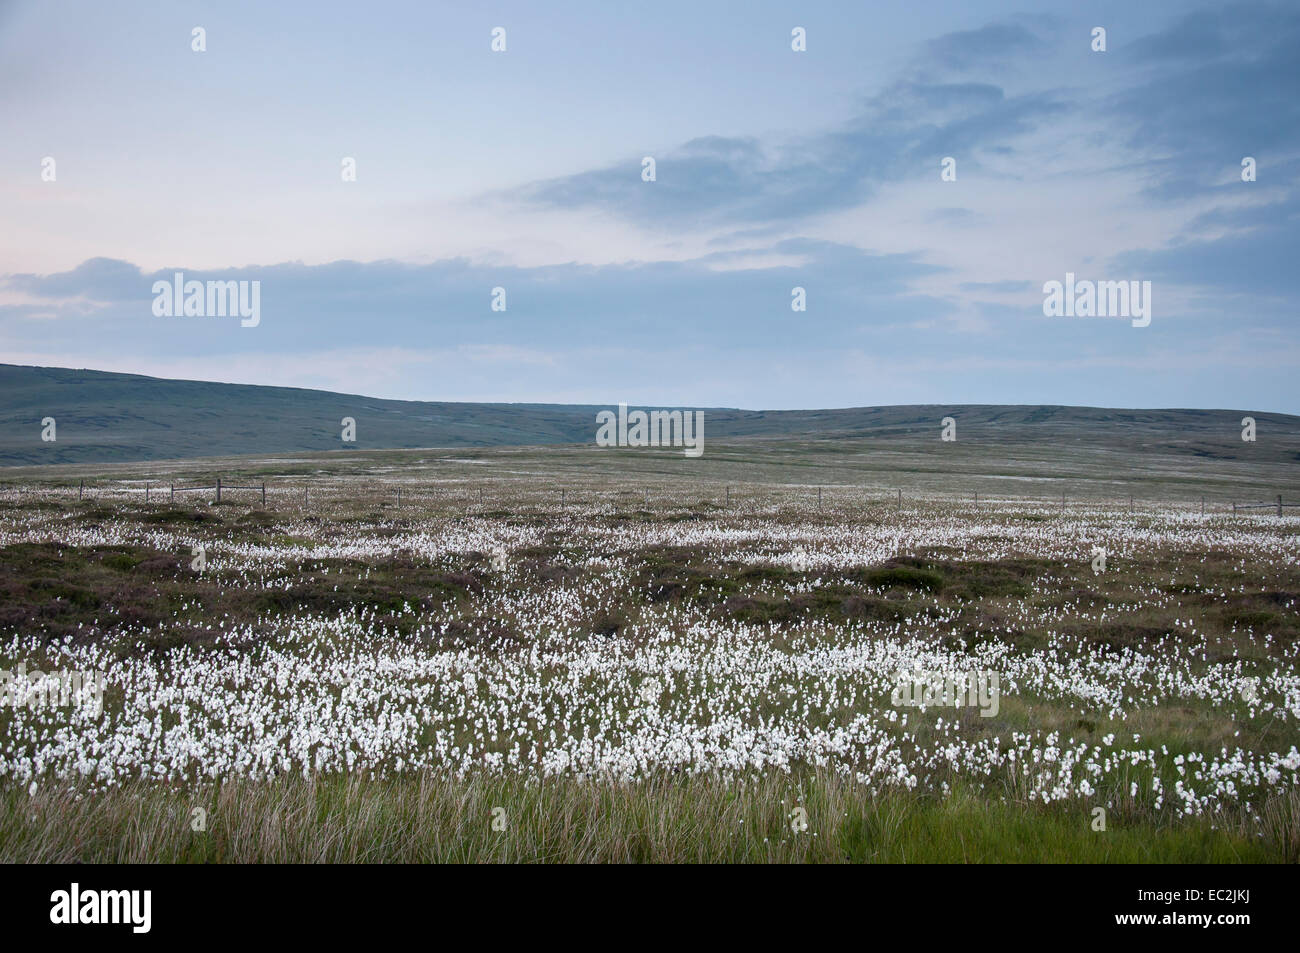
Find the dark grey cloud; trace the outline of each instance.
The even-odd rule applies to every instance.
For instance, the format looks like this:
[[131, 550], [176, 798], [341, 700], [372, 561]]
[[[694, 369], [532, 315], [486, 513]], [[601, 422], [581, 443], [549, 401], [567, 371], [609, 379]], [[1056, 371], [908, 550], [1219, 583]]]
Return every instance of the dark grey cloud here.
[[[805, 286], [821, 333], [828, 342], [867, 325], [942, 316], [951, 305], [912, 292], [913, 282], [943, 270], [905, 254], [874, 255], [846, 245], [806, 239], [791, 239], [681, 262], [648, 262], [597, 266], [568, 264], [531, 268], [491, 266], [456, 259], [421, 265], [389, 261], [340, 261], [319, 265], [290, 263], [226, 270], [181, 269], [187, 279], [256, 280], [261, 281], [261, 325], [242, 329], [236, 319], [155, 317], [151, 312], [153, 282], [172, 280], [175, 268], [145, 274], [130, 263], [100, 258], [58, 275], [9, 275], [0, 286], [42, 299], [35, 304], [0, 306], [0, 344], [15, 350], [56, 349], [71, 339], [109, 354], [238, 354], [245, 351], [293, 354], [312, 344], [321, 348], [399, 346], [416, 348], [488, 346], [565, 350], [640, 336], [644, 345], [722, 349], [757, 334], [776, 348], [797, 345], [806, 320], [790, 310], [791, 288]], [[799, 259], [800, 264], [743, 268], [746, 254], [775, 254]], [[489, 305], [493, 287], [506, 288], [508, 310], [494, 313]], [[48, 315], [71, 298], [96, 304], [89, 312], [64, 308], [55, 320]]]
[[[1212, 288], [1229, 295], [1295, 301], [1295, 257], [1300, 246], [1300, 198], [1293, 194], [1288, 200], [1266, 206], [1216, 210], [1201, 217], [1201, 221], [1232, 228], [1227, 233], [1211, 238], [1181, 239], [1164, 248], [1128, 251], [1114, 257], [1112, 268], [1140, 278], [1192, 288]], [[1250, 324], [1261, 317], [1257, 309], [1248, 305], [1232, 315], [1234, 320]]]
[[87, 260], [70, 271], [48, 275], [12, 274], [4, 279], [7, 285], [14, 290], [40, 297], [58, 298], [89, 297], [96, 301], [105, 302], [128, 301], [139, 297], [144, 280], [138, 267], [123, 261], [101, 257]]
[[651, 184], [641, 181], [641, 156], [630, 156], [619, 164], [531, 184], [511, 193], [512, 198], [547, 207], [596, 209], [649, 227], [739, 226], [743, 232], [867, 202], [882, 184], [933, 174], [942, 156], [961, 156], [964, 169], [977, 170], [980, 149], [1010, 155], [1014, 139], [1068, 115], [1074, 104], [1058, 90], [1048, 89], [1008, 95], [1001, 82], [989, 79], [1014, 61], [1032, 63], [1047, 53], [1052, 29], [1060, 29], [1056, 17], [1030, 15], [944, 35], [929, 42], [893, 83], [863, 101], [857, 113], [838, 128], [785, 143], [748, 138], [704, 137], [655, 152], [657, 180]]
[[1120, 141], [1133, 152], [1154, 159], [1147, 170], [1151, 184], [1148, 194], [1157, 199], [1178, 201], [1219, 188], [1225, 174], [1236, 171], [1244, 155], [1261, 160], [1291, 158], [1300, 148], [1300, 6], [1244, 3], [1198, 10], [1169, 27], [1116, 50], [1127, 80], [1123, 88], [1103, 102], [1103, 112]]
[[753, 138], [702, 137], [656, 156], [656, 182], [641, 181], [641, 157], [629, 157], [625, 163], [532, 184], [512, 193], [512, 197], [528, 203], [559, 208], [593, 208], [649, 226], [682, 227], [788, 221], [864, 203], [881, 183], [937, 173], [939, 160], [946, 155], [968, 156], [982, 147], [1005, 148], [1008, 141], [1067, 111], [1069, 106], [1053, 93], [1033, 93], [1009, 98], [998, 85], [968, 82], [940, 84], [904, 81], [894, 85], [868, 102], [862, 113], [839, 130], [791, 143], [767, 145]]
[[1009, 60], [1030, 53], [1043, 50], [1048, 46], [1042, 35], [1020, 22], [992, 23], [977, 29], [951, 33], [928, 42], [926, 52], [931, 60], [958, 69], [1004, 64]]

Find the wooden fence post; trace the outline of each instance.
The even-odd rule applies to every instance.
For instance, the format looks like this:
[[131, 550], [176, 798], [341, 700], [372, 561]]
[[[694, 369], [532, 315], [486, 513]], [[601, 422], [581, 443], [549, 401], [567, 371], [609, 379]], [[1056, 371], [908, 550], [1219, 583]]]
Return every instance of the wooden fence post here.
[[563, 507], [565, 504], [565, 491], [562, 487], [561, 494], [561, 506]]
[[218, 504], [221, 500], [221, 478], [218, 476], [216, 479], [216, 501]]
[[898, 491], [897, 503], [898, 511], [901, 512], [901, 487]]
[[305, 484], [304, 489], [304, 506], [308, 505], [308, 488]]
[[146, 481], [146, 502], [149, 502], [150, 498], [150, 486], [148, 481]]
[[174, 486], [174, 482], [170, 484], [170, 494], [169, 501], [174, 504], [174, 493], [175, 489]]
[[1280, 493], [1277, 497], [1277, 514], [1279, 518], [1283, 515], [1283, 510], [1282, 497]]
[[822, 489], [819, 485], [818, 490], [818, 506], [820, 511], [822, 505]]
[[78, 498], [81, 502], [84, 488], [84, 478], [79, 483], [79, 489]]
[[262, 496], [262, 503], [264, 507], [266, 503], [266, 492], [265, 483], [263, 482], [261, 486]]

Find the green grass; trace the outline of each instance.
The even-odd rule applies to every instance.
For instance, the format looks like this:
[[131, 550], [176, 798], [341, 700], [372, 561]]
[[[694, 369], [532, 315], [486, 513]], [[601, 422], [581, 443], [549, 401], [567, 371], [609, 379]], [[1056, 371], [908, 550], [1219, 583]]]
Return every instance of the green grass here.
[[[387, 780], [340, 776], [233, 782], [184, 790], [137, 783], [86, 798], [73, 791], [0, 791], [0, 862], [100, 863], [521, 862], [1190, 863], [1295, 862], [1300, 859], [1300, 805], [1294, 793], [1265, 804], [1258, 827], [1240, 816], [1164, 821], [1110, 814], [1104, 831], [1093, 830], [1093, 813], [1082, 806], [1050, 807], [1000, 802], [959, 790], [945, 799], [902, 792], [876, 796], [828, 772], [809, 772], [725, 784], [712, 777], [661, 776], [630, 785], [490, 777], [458, 782], [426, 775]], [[206, 811], [206, 831], [192, 830], [195, 808]], [[807, 830], [797, 830], [797, 807], [806, 811]], [[505, 820], [505, 830], [494, 830], [493, 817]]]

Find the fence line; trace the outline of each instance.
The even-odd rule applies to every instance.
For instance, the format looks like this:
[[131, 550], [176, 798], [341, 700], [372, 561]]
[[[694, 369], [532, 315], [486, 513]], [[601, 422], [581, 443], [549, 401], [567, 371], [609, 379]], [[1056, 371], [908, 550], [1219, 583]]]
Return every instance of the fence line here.
[[[170, 487], [170, 499], [174, 502], [176, 492], [201, 491], [215, 490], [215, 501], [220, 503], [223, 486], [221, 478], [217, 476], [215, 485], [203, 485], [178, 487], [173, 483]], [[266, 486], [264, 482], [259, 485], [224, 484], [224, 489], [243, 489], [260, 490], [264, 506], [266, 502]], [[148, 488], [146, 483], [146, 499], [148, 499]]]
[[1280, 493], [1274, 502], [1242, 503], [1233, 503], [1233, 512], [1236, 513], [1238, 509], [1276, 508], [1277, 516], [1282, 517], [1284, 507], [1295, 507], [1300, 506], [1300, 502], [1290, 503], [1285, 503]]
[[[198, 492], [214, 492], [216, 502], [221, 502], [223, 490], [247, 490], [260, 491], [262, 505], [266, 505], [268, 488], [265, 481], [257, 484], [228, 483], [217, 477], [214, 484], [183, 485], [169, 484], [169, 502], [175, 503], [177, 493]], [[1068, 493], [1063, 491], [1059, 500], [1040, 497], [1000, 497], [985, 495], [984, 504], [995, 504], [1056, 506], [1064, 514], [1068, 504]], [[1300, 507], [1300, 501], [1286, 502], [1280, 493], [1272, 501], [1226, 502], [1216, 504], [1231, 508], [1231, 513], [1255, 509], [1273, 509], [1280, 518], [1285, 508]], [[868, 499], [863, 502], [881, 504], [893, 503], [901, 514], [903, 507], [903, 490], [898, 488], [894, 499]], [[756, 484], [760, 495], [770, 495], [789, 488], [780, 484]], [[842, 484], [825, 485], [832, 490], [832, 503], [836, 490], [852, 493], [871, 489]], [[729, 509], [739, 497], [732, 494], [733, 484], [724, 484], [724, 502]], [[566, 487], [554, 487], [559, 490], [559, 506], [564, 508], [573, 502]], [[477, 489], [477, 503], [486, 506], [484, 487], [464, 487], [467, 495]], [[1076, 503], [1096, 505], [1111, 502], [1106, 498], [1079, 498]], [[818, 509], [823, 508], [824, 485], [816, 487], [816, 504]], [[85, 500], [86, 483], [83, 477], [77, 485], [78, 501]], [[308, 506], [310, 484], [304, 483], [302, 487], [302, 506]], [[151, 481], [144, 481], [145, 501], [152, 501]], [[947, 493], [928, 498], [950, 498], [959, 503], [960, 494]], [[296, 493], [296, 485], [291, 483], [272, 488]], [[398, 506], [403, 502], [403, 486], [394, 487]], [[1135, 512], [1136, 496], [1130, 493], [1128, 510], [1131, 515]], [[1207, 498], [1200, 496], [1200, 514], [1207, 515]], [[643, 505], [650, 506], [650, 491], [647, 487], [643, 492]], [[1150, 502], [1194, 505], [1195, 501], [1166, 501]], [[110, 485], [108, 489], [129, 492], [133, 488]], [[980, 505], [980, 492], [972, 490], [974, 503]], [[407, 500], [420, 499], [408, 489]], [[91, 491], [101, 488], [92, 484]]]

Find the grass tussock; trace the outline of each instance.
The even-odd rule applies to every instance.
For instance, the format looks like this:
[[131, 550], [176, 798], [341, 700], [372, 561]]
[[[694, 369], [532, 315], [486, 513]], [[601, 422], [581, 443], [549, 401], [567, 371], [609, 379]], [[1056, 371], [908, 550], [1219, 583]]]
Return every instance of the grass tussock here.
[[[1263, 804], [1258, 821], [1227, 815], [1171, 821], [1112, 812], [1105, 831], [1094, 830], [1094, 816], [1084, 805], [1047, 807], [995, 801], [959, 789], [946, 799], [906, 792], [871, 796], [853, 782], [823, 771], [801, 776], [767, 776], [728, 784], [713, 777], [660, 776], [632, 785], [482, 776], [464, 782], [422, 774], [388, 781], [353, 776], [285, 777], [268, 783], [230, 782], [185, 790], [138, 783], [86, 797], [74, 791], [7, 789], [0, 796], [0, 862], [68, 863], [647, 862], [653, 863], [842, 862], [883, 863], [1196, 863], [1295, 862], [1300, 859], [1300, 797], [1291, 791]], [[201, 809], [205, 830], [194, 830]]]

